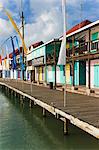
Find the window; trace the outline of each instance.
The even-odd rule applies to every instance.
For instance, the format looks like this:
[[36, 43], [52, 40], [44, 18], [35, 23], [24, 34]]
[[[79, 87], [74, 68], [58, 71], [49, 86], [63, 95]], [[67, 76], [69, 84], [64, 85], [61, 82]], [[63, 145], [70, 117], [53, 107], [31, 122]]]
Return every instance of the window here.
[[91, 44], [91, 50], [95, 50], [94, 49], [98, 50], [98, 42], [95, 42]]
[[70, 64], [70, 76], [74, 75], [73, 74], [73, 66], [74, 65]]
[[94, 41], [98, 39], [98, 37], [99, 33], [97, 32], [95, 33], [93, 33], [91, 38], [93, 42]]

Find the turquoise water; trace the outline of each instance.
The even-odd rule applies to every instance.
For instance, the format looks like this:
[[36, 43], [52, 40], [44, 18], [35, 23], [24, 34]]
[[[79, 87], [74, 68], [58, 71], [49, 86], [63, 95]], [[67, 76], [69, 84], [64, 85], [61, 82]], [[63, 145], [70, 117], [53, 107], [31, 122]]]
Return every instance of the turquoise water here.
[[52, 115], [48, 114], [46, 118], [42, 118], [42, 110], [38, 106], [34, 106], [34, 108], [30, 109], [28, 107], [28, 103], [26, 102], [22, 108], [22, 106], [19, 102], [19, 100], [12, 97], [9, 97], [5, 95], [6, 94], [0, 92], [0, 150], [99, 150], [99, 144], [98, 140], [97, 140], [79, 129], [71, 125], [69, 127], [69, 135], [64, 137], [63, 132], [63, 123], [60, 121], [55, 119]]

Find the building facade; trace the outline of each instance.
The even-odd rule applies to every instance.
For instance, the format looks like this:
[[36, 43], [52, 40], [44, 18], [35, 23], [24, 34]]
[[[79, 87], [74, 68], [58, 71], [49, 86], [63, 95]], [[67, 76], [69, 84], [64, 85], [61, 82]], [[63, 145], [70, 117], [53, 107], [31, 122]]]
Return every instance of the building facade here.
[[99, 75], [98, 66], [99, 68], [98, 63], [99, 43], [99, 20], [97, 21], [89, 24], [84, 26], [85, 27], [80, 28], [77, 30], [67, 35], [67, 42], [69, 46], [67, 49], [67, 62], [71, 67], [71, 76], [69, 73], [70, 79], [72, 75], [72, 85], [75, 86], [81, 86], [83, 85], [90, 89], [91, 88], [98, 88], [99, 86], [98, 77]]
[[[42, 41], [34, 44], [29, 47], [28, 49], [28, 53], [26, 57], [26, 61], [25, 62], [26, 68], [24, 72], [25, 79], [30, 81], [49, 84], [51, 82], [53, 82], [54, 86], [58, 85], [59, 84], [64, 85], [66, 79], [66, 84], [70, 85], [71, 86], [84, 86], [89, 89], [92, 88], [99, 88], [99, 58], [99, 19], [95, 22], [91, 23], [90, 21], [86, 20], [81, 23], [75, 26], [68, 31], [67, 30], [66, 39], [66, 64], [65, 66], [61, 65], [57, 65], [60, 49], [62, 38], [61, 36], [59, 39], [53, 39], [49, 41], [44, 44]], [[17, 67], [13, 68], [13, 53], [10, 54], [9, 57], [5, 57], [0, 64], [0, 70], [1, 74], [0, 77], [4, 78], [8, 77], [12, 79], [22, 79], [22, 63], [20, 57], [21, 52], [22, 54], [22, 47], [20, 51], [16, 50], [15, 49], [16, 58], [15, 56], [16, 62], [16, 66]], [[66, 71], [66, 75], [65, 77], [65, 73]]]

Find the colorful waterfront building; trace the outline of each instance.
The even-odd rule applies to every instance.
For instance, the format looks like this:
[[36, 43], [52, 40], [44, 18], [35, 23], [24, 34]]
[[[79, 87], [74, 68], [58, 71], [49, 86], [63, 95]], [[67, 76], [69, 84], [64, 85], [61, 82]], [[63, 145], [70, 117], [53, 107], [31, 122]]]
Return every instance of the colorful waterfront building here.
[[[37, 67], [39, 63], [39, 62], [37, 64], [36, 60], [36, 58], [43, 57], [44, 52], [42, 52], [44, 50], [41, 50], [41, 53], [40, 54], [38, 49], [37, 51], [37, 47], [39, 47], [44, 43], [41, 41], [36, 43], [35, 43], [31, 45], [30, 46], [28, 49], [28, 53], [26, 59], [27, 63], [26, 64], [27, 68], [26, 66], [26, 79], [29, 81], [34, 81], [32, 82], [36, 81], [38, 75], [36, 74], [37, 72], [37, 68], [34, 67], [36, 63]], [[39, 61], [39, 58], [38, 60], [37, 61]]]
[[10, 76], [9, 63], [10, 60], [9, 60], [8, 56], [7, 56], [3, 58], [2, 61], [2, 76], [1, 74], [2, 78], [9, 78]]
[[[93, 43], [91, 39], [94, 39], [94, 42], [97, 35], [97, 29], [94, 30], [94, 33], [91, 31], [89, 36], [89, 30], [95, 26], [99, 25], [98, 24], [98, 21], [91, 23], [90, 21], [86, 20], [75, 26], [68, 31], [67, 32], [67, 38], [66, 36], [67, 43], [66, 47], [67, 55], [67, 62], [65, 67], [62, 65], [57, 65], [62, 37], [59, 39], [53, 39], [47, 42], [46, 43], [36, 47], [37, 48], [33, 48], [33, 46], [29, 47], [28, 52], [29, 50], [27, 57], [27, 65], [28, 63], [27, 70], [27, 74], [28, 80], [31, 80], [35, 82], [44, 83], [44, 82], [48, 83], [53, 82], [55, 86], [55, 84], [59, 84], [63, 85], [66, 79], [66, 83], [67, 84], [68, 84], [72, 86], [81, 86], [83, 85], [87, 87], [88, 83], [88, 77], [87, 79], [88, 74], [87, 67], [88, 60], [86, 59], [81, 59], [82, 54], [84, 56], [88, 55], [89, 49], [89, 47], [91, 47], [90, 50], [91, 52], [95, 52], [95, 50], [92, 50], [92, 46], [91, 44]], [[66, 78], [65, 80], [65, 69], [66, 71]], [[90, 37], [90, 41], [89, 39]]]
[[[73, 86], [84, 86], [88, 88], [88, 89], [93, 88], [99, 88], [99, 62], [98, 58], [99, 52], [99, 20], [98, 20], [94, 22], [93, 23], [87, 20], [86, 20], [75, 26], [68, 31], [67, 30], [66, 39], [67, 42], [66, 47], [66, 59], [67, 61], [65, 66], [61, 65], [57, 65], [60, 49], [62, 38], [61, 36], [59, 39], [53, 39], [45, 43], [41, 41], [31, 45], [28, 49], [28, 53], [26, 57], [26, 71], [24, 71], [24, 73], [25, 79], [30, 81], [49, 84], [51, 81], [56, 87], [56, 84], [63, 85], [66, 81], [66, 84]], [[1, 68], [0, 72], [2, 72], [0, 76], [4, 78], [8, 77], [12, 79], [22, 79], [22, 63], [20, 58], [20, 54], [22, 54], [22, 49], [21, 47], [19, 52], [19, 50], [15, 50], [16, 68], [13, 68], [13, 53], [9, 54], [9, 60], [8, 62], [8, 57], [5, 57], [2, 61], [0, 68]], [[66, 79], [65, 78], [65, 69], [66, 71]]]
[[22, 52], [22, 47], [20, 47], [20, 50], [16, 49], [15, 48], [14, 54], [14, 58], [13, 56], [13, 52], [9, 54], [9, 65], [10, 75], [10, 79], [20, 79], [21, 81], [22, 77], [22, 72], [21, 65], [20, 56]]
[[31, 48], [31, 49], [27, 56], [28, 65], [27, 69], [28, 71], [30, 67], [32, 71], [31, 75], [32, 81], [41, 83], [45, 83], [47, 84], [51, 82], [53, 82], [53, 84], [60, 83], [58, 84], [63, 83], [64, 83], [64, 79], [63, 66], [57, 66], [58, 56], [59, 58], [59, 53], [60, 49], [61, 41], [60, 41], [57, 39], [53, 39], [49, 41], [44, 44], [41, 45], [35, 48]]
[[[85, 25], [81, 27], [81, 25], [79, 24], [74, 27], [73, 26], [73, 31], [75, 27], [77, 30], [74, 31], [68, 34], [67, 35], [67, 42], [69, 46], [67, 49], [67, 63], [69, 64], [70, 68], [70, 73], [68, 73], [67, 78], [71, 78], [72, 76], [72, 85], [75, 86], [83, 86], [81, 85], [88, 87], [89, 89], [92, 88], [97, 88], [99, 87], [99, 83], [98, 79], [99, 75], [99, 63], [98, 59], [99, 43], [99, 20], [96, 20], [98, 21], [92, 23], [88, 21], [84, 21], [83, 24]], [[78, 25], [78, 29], [77, 28]]]

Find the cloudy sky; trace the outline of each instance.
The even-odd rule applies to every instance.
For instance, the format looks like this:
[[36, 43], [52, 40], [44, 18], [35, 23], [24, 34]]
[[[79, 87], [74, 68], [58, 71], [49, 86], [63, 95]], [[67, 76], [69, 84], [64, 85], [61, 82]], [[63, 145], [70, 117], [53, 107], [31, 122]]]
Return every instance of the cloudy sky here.
[[[53, 38], [59, 37], [62, 33], [62, 17], [61, 0], [23, 0], [23, 7], [25, 19], [25, 37], [26, 45], [28, 46], [32, 43], [43, 40], [45, 42]], [[68, 29], [72, 27], [74, 25], [82, 21], [83, 20], [88, 19], [92, 21], [95, 21], [99, 19], [99, 15], [98, 17], [99, 11], [99, 0], [65, 0], [67, 1], [67, 5], [66, 9], [67, 13], [66, 12], [67, 22], [67, 27]], [[13, 27], [3, 11], [2, 12], [0, 8], [0, 46], [9, 36], [14, 35], [16, 35], [16, 33], [13, 28]], [[21, 13], [21, 0], [0, 0], [0, 4], [2, 4], [11, 14], [13, 18], [16, 22], [19, 28], [21, 25], [20, 15]]]

